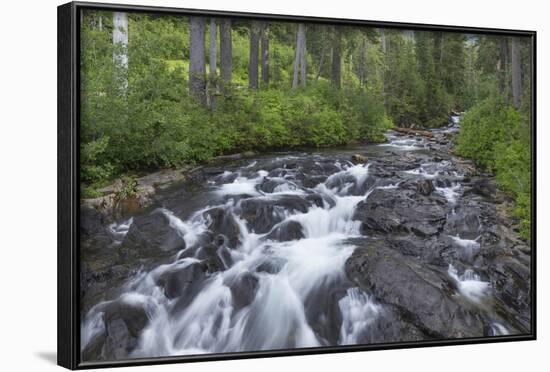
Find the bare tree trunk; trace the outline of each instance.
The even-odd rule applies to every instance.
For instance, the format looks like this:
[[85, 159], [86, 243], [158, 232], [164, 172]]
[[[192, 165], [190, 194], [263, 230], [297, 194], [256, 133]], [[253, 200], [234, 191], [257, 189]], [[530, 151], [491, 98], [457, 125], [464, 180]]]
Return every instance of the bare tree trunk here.
[[437, 76], [441, 78], [442, 72], [442, 66], [441, 62], [442, 56], [442, 45], [443, 33], [441, 32], [434, 32], [433, 34], [432, 32], [433, 38], [433, 50], [434, 48], [433, 55], [434, 71]]
[[262, 26], [261, 39], [261, 77], [263, 82], [267, 87], [269, 84], [269, 31], [268, 27], [269, 27], [267, 22], [263, 22]]
[[210, 18], [210, 27], [209, 34], [210, 32], [209, 53], [209, 72], [210, 76], [208, 81], [210, 85], [208, 91], [209, 104], [213, 111], [216, 105], [217, 83], [217, 23], [215, 18]]
[[366, 38], [363, 38], [361, 42], [360, 50], [359, 55], [359, 81], [360, 87], [363, 87], [365, 82], [365, 74], [366, 52], [366, 42], [367, 44]]
[[199, 103], [206, 104], [206, 81], [205, 52], [205, 29], [206, 23], [204, 17], [189, 16], [190, 28], [190, 50], [189, 73], [189, 86], [190, 94], [194, 96]]
[[215, 79], [217, 72], [217, 24], [215, 18], [211, 18], [210, 23], [210, 35], [209, 58], [209, 72], [212, 79]]
[[519, 109], [521, 102], [522, 81], [521, 80], [521, 64], [520, 45], [520, 41], [518, 37], [512, 37], [512, 49], [511, 53], [512, 75], [512, 88], [513, 106]]
[[[508, 58], [509, 53], [508, 48], [508, 37], [502, 37], [500, 42], [499, 59], [497, 69], [499, 80], [499, 90], [502, 95], [506, 96], [507, 89], [508, 83], [508, 66], [509, 60], [508, 62], [509, 56]], [[509, 99], [509, 97], [506, 98]]]
[[98, 28], [101, 32], [103, 29], [103, 18], [100, 14], [99, 16], [98, 23]]
[[440, 49], [440, 55], [439, 62], [441, 66], [443, 65], [444, 55], [445, 36], [445, 34], [444, 33], [441, 34]]
[[317, 73], [315, 77], [314, 84], [317, 84], [319, 78], [322, 72], [326, 51], [325, 50], [325, 45], [324, 42], [321, 51], [321, 53]]
[[221, 79], [226, 83], [230, 83], [232, 79], [232, 49], [231, 26], [231, 19], [222, 19], [220, 23], [220, 71]]
[[261, 32], [261, 24], [257, 21], [252, 21], [250, 28], [250, 36], [249, 59], [248, 73], [249, 77], [249, 88], [254, 89], [258, 89], [258, 77], [259, 55], [259, 47]]
[[306, 87], [307, 83], [307, 75], [306, 71], [307, 67], [307, 56], [306, 51], [307, 47], [307, 39], [306, 28], [304, 24], [299, 24], [301, 25], [303, 30], [302, 31], [303, 35], [302, 40], [302, 46], [301, 44], [302, 51], [300, 55], [301, 58], [300, 63], [300, 67], [301, 85], [304, 89]]
[[334, 26], [333, 31], [333, 45], [331, 73], [331, 81], [333, 86], [337, 88], [341, 88], [341, 33], [338, 27]]
[[293, 69], [293, 74], [292, 89], [296, 89], [300, 81], [300, 77], [302, 77], [302, 85], [305, 86], [304, 75], [305, 67], [302, 67], [305, 58], [301, 55], [305, 53], [305, 26], [302, 22], [298, 26], [298, 30], [297, 35], [295, 59]]
[[[384, 101], [384, 104], [387, 108], [387, 101], [388, 103], [387, 96], [387, 77], [386, 68], [382, 68], [382, 93]], [[387, 58], [388, 60], [387, 53], [386, 39], [385, 30], [381, 28], [379, 30], [380, 34], [380, 38], [385, 64], [386, 67], [387, 65]]]
[[386, 41], [385, 30], [381, 28], [380, 30], [379, 28], [381, 44], [383, 53], [386, 58], [387, 50], [386, 45]]
[[123, 12], [113, 12], [113, 28], [112, 39], [114, 47], [113, 56], [113, 62], [116, 70], [115, 79], [121, 83], [119, 85], [125, 93], [127, 89], [128, 85], [128, 56], [127, 52], [128, 42], [128, 20], [127, 13]]

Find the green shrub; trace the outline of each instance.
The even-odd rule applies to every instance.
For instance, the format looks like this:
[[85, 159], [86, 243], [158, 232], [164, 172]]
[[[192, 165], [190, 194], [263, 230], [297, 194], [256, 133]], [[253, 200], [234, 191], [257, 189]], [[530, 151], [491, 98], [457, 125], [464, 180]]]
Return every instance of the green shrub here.
[[474, 159], [477, 164], [490, 171], [495, 172], [497, 181], [504, 191], [513, 197], [515, 202], [513, 213], [520, 221], [520, 235], [526, 239], [530, 239], [531, 219], [531, 176], [530, 131], [529, 120], [500, 97], [494, 97], [486, 99], [470, 109], [466, 114], [461, 123], [461, 129], [457, 139], [455, 150], [457, 154]]

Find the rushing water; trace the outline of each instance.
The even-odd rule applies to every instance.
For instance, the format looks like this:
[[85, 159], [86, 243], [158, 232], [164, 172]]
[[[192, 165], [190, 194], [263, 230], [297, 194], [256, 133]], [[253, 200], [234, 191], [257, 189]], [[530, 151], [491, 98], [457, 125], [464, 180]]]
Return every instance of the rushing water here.
[[[391, 190], [401, 187], [402, 179], [430, 179], [436, 184], [435, 191], [444, 197], [451, 207], [461, 198], [460, 174], [451, 174], [455, 181], [438, 185], [436, 181], [448, 173], [449, 162], [423, 163], [413, 169], [401, 171], [399, 180], [381, 181], [370, 176], [369, 164], [356, 164], [340, 159], [332, 161], [319, 156], [313, 159], [316, 167], [330, 166], [333, 171], [320, 182], [305, 186], [295, 169], [286, 166], [301, 157], [287, 156], [256, 160], [231, 170], [226, 170], [208, 180], [206, 203], [191, 213], [184, 214], [162, 207], [156, 211], [165, 216], [185, 246], [170, 261], [140, 272], [127, 282], [119, 299], [97, 303], [82, 321], [81, 346], [83, 351], [93, 338], [105, 329], [105, 309], [114, 300], [130, 306], [139, 305], [145, 309], [148, 321], [129, 357], [143, 357], [279, 349], [355, 344], [364, 342], [366, 334], [384, 312], [384, 305], [350, 281], [346, 276], [345, 263], [354, 251], [353, 238], [361, 237], [361, 222], [353, 219], [356, 207], [376, 189]], [[457, 285], [459, 295], [476, 305], [491, 296], [491, 286], [470, 268], [461, 272], [450, 264], [447, 277]], [[270, 204], [269, 212], [274, 223], [266, 229], [250, 226], [245, 217], [245, 203]], [[425, 144], [415, 139], [402, 139], [391, 136], [388, 143], [377, 147], [401, 152], [425, 149]], [[236, 229], [236, 239], [220, 235], [214, 248], [204, 245], [204, 239], [218, 224], [219, 215], [223, 215], [223, 226], [229, 225]], [[448, 237], [465, 256], [473, 257], [480, 248], [479, 239], [468, 240], [456, 235]], [[108, 226], [116, 243], [120, 244], [134, 222], [132, 218]], [[213, 254], [223, 267], [196, 278], [195, 268]], [[508, 328], [495, 320], [490, 327], [493, 335], [508, 334]], [[174, 277], [177, 284], [173, 294], [165, 288]], [[268, 180], [276, 185], [266, 190], [262, 185]]]

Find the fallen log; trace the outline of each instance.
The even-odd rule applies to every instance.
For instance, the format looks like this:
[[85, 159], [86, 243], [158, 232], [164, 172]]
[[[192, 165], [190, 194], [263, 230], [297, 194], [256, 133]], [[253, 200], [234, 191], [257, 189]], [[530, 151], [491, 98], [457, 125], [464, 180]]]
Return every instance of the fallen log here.
[[435, 136], [432, 132], [424, 130], [418, 130], [409, 128], [395, 127], [394, 126], [393, 130], [399, 133], [407, 134], [411, 135], [427, 137], [432, 138]]

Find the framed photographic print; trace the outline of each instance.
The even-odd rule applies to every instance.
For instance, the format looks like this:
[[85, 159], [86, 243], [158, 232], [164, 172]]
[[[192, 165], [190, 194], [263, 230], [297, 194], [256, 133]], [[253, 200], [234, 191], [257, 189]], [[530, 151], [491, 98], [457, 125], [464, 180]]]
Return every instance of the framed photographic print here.
[[428, 346], [535, 339], [535, 227], [535, 69], [536, 32], [449, 26], [75, 2], [58, 7], [58, 359], [61, 366], [73, 369]]

